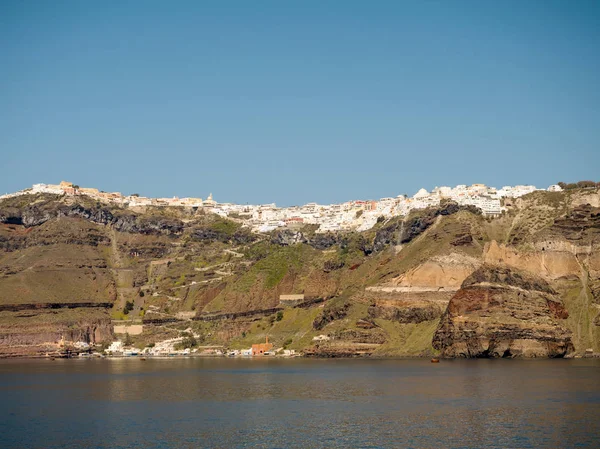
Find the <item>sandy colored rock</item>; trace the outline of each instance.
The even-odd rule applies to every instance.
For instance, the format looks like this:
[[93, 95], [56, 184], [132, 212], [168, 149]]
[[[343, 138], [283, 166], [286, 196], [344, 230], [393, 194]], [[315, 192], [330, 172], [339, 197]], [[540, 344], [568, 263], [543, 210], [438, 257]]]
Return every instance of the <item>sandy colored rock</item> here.
[[580, 266], [574, 253], [565, 249], [573, 249], [573, 246], [567, 243], [557, 251], [534, 251], [525, 253], [503, 245], [499, 245], [495, 240], [486, 245], [484, 253], [484, 262], [490, 264], [503, 264], [521, 270], [527, 271], [549, 279], [570, 278], [577, 278], [580, 274]]
[[445, 290], [450, 291], [457, 290], [466, 277], [472, 273], [477, 267], [481, 265], [481, 261], [477, 259], [456, 253], [446, 256], [433, 258], [392, 280], [391, 285], [397, 287], [403, 287], [409, 289], [414, 288], [421, 291], [438, 291]]

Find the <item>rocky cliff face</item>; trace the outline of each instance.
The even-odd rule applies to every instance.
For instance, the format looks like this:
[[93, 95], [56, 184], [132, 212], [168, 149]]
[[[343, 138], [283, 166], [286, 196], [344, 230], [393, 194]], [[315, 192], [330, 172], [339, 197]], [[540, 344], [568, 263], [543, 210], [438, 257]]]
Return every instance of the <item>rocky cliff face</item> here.
[[373, 251], [381, 251], [391, 244], [394, 245], [406, 244], [413, 240], [422, 234], [434, 224], [439, 217], [447, 216], [455, 214], [461, 211], [467, 211], [474, 214], [481, 214], [480, 210], [472, 206], [459, 206], [456, 202], [447, 201], [438, 208], [434, 208], [416, 212], [405, 218], [394, 219], [391, 223], [387, 224], [377, 231], [373, 244]]
[[390, 283], [397, 291], [430, 291], [434, 292], [447, 291], [455, 291], [459, 289], [465, 278], [481, 265], [481, 260], [477, 258], [458, 253], [451, 253], [445, 256], [434, 257], [393, 279]]
[[455, 357], [563, 357], [574, 350], [570, 333], [562, 323], [568, 314], [556, 292], [541, 278], [507, 267], [486, 265], [477, 270], [463, 282], [461, 288], [451, 300], [433, 339], [433, 346], [441, 351], [444, 356]]
[[[261, 235], [251, 233], [238, 222], [192, 209], [172, 208], [125, 209], [110, 207], [81, 198], [44, 195], [0, 201], [0, 355], [41, 351], [49, 341], [69, 339], [101, 343], [113, 338], [111, 320], [145, 320], [144, 331], [135, 343], [144, 344], [191, 327], [205, 343], [242, 348], [268, 337], [274, 344], [319, 355], [442, 355], [456, 357], [558, 357], [590, 348], [600, 353], [600, 197], [596, 191], [551, 194], [540, 192], [516, 200], [505, 215], [491, 220], [481, 216], [477, 210], [446, 202], [439, 207], [412, 212], [408, 217], [381, 221], [371, 231], [317, 234], [311, 226], [296, 230], [284, 229]], [[308, 304], [284, 309], [278, 297], [288, 294], [304, 294]], [[230, 318], [201, 321], [210, 313]], [[316, 345], [312, 337], [326, 338]]]
[[59, 351], [60, 347], [56, 344], [63, 339], [67, 341], [84, 342], [91, 344], [97, 344], [110, 341], [114, 338], [110, 316], [104, 309], [45, 310], [26, 310], [15, 312], [3, 311], [0, 315], [0, 356], [38, 356]]
[[141, 216], [127, 212], [121, 212], [117, 214], [105, 207], [76, 204], [63, 204], [58, 202], [52, 197], [41, 202], [20, 208], [12, 206], [0, 207], [0, 223], [6, 224], [21, 225], [27, 228], [39, 226], [53, 219], [63, 217], [81, 218], [94, 223], [105, 225], [111, 225], [115, 229], [122, 232], [142, 233], [149, 234], [154, 233], [177, 234], [183, 230], [183, 224], [180, 220], [158, 216]]

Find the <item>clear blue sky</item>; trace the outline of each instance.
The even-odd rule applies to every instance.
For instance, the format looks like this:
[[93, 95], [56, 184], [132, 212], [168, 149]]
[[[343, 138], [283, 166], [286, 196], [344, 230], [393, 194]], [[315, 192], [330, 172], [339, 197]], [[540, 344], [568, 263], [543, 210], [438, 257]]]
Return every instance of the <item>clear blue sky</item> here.
[[530, 183], [543, 187], [558, 181], [600, 180], [600, 2], [596, 1], [304, 1], [100, 1], [7, 1], [0, 1], [0, 193], [15, 191], [35, 183], [65, 180], [106, 190], [154, 196], [207, 196], [211, 191], [217, 201], [290, 205], [314, 201], [325, 203], [414, 193], [419, 188], [480, 182], [496, 186]]

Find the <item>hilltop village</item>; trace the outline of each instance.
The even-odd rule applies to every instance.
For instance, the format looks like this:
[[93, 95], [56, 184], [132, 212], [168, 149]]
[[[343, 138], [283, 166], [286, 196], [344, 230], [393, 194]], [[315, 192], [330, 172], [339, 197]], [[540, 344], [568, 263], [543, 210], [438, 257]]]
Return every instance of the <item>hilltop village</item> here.
[[[460, 185], [453, 188], [444, 186], [435, 188], [430, 192], [423, 188], [410, 197], [404, 195], [382, 198], [378, 200], [354, 200], [338, 204], [322, 205], [315, 203], [309, 203], [302, 206], [277, 207], [275, 203], [260, 205], [240, 205], [229, 203], [217, 203], [211, 193], [206, 199], [198, 198], [151, 198], [139, 196], [138, 194], [124, 195], [118, 192], [106, 192], [93, 188], [84, 188], [70, 182], [63, 181], [59, 184], [35, 184], [30, 188], [15, 193], [3, 195], [0, 199], [22, 195], [44, 193], [62, 195], [85, 195], [97, 201], [126, 208], [161, 207], [187, 207], [201, 209], [242, 223], [256, 232], [268, 232], [278, 228], [303, 226], [308, 224], [318, 226], [315, 232], [350, 231], [364, 231], [372, 228], [382, 216], [384, 219], [407, 215], [412, 209], [421, 209], [439, 205], [442, 200], [451, 200], [461, 205], [471, 205], [479, 208], [484, 216], [499, 216], [506, 210], [502, 203], [504, 199], [517, 198], [537, 190], [543, 190], [530, 185], [505, 186], [499, 189], [482, 184]], [[546, 191], [562, 191], [560, 185], [551, 185]]]

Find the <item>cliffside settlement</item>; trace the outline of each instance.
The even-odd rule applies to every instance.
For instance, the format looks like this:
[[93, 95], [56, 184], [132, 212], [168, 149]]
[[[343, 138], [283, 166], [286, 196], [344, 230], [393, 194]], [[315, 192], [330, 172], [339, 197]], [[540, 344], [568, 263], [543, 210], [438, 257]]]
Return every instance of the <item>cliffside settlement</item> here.
[[[118, 192], [106, 192], [93, 188], [84, 188], [69, 182], [63, 181], [59, 184], [35, 184], [30, 188], [12, 194], [0, 195], [0, 199], [29, 194], [45, 193], [63, 195], [84, 195], [101, 202], [133, 209], [150, 206], [159, 207], [178, 207], [201, 208], [221, 216], [239, 221], [256, 232], [267, 232], [280, 228], [294, 228], [308, 224], [317, 225], [317, 232], [356, 231], [370, 230], [378, 220], [407, 215], [413, 210], [437, 206], [444, 200], [451, 200], [462, 206], [470, 205], [479, 208], [484, 216], [499, 216], [507, 208], [501, 205], [504, 198], [517, 198], [538, 190], [535, 186], [529, 185], [505, 186], [499, 189], [482, 184], [460, 185], [453, 188], [444, 186], [435, 188], [430, 192], [422, 188], [411, 197], [404, 195], [382, 198], [378, 200], [353, 200], [338, 204], [323, 205], [315, 203], [308, 203], [302, 206], [278, 207], [274, 204], [252, 205], [240, 205], [229, 203], [217, 203], [211, 194], [205, 199], [199, 198], [150, 198], [137, 195], [123, 195]], [[546, 190], [554, 192], [563, 190], [559, 185], [552, 185]]]

